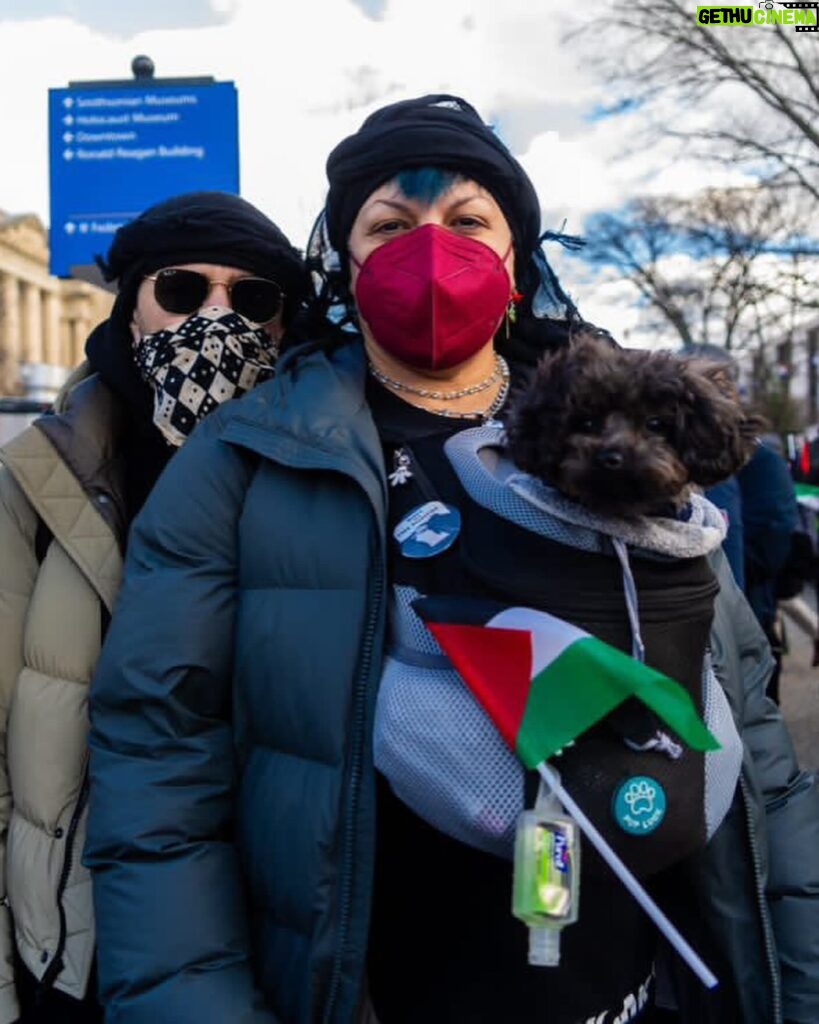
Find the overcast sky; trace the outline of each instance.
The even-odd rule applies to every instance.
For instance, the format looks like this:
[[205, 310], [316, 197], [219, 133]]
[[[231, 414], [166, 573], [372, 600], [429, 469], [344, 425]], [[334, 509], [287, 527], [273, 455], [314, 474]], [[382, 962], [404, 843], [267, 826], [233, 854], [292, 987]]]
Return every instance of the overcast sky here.
[[[435, 90], [463, 95], [496, 127], [532, 176], [543, 205], [544, 226], [579, 232], [587, 214], [649, 190], [690, 190], [702, 181], [702, 174], [656, 150], [625, 161], [613, 159], [622, 146], [625, 124], [590, 117], [605, 97], [591, 67], [580, 65], [573, 48], [560, 41], [568, 5], [557, 0], [205, 0], [141, 0], [136, 4], [94, 0], [0, 0], [0, 114], [4, 133], [0, 169], [0, 208], [12, 213], [35, 212], [48, 224], [47, 89], [78, 80], [130, 78], [130, 61], [138, 52], [152, 56], [158, 77], [208, 74], [236, 83], [239, 95], [242, 193], [279, 223], [295, 244], [302, 246], [325, 193], [324, 160], [333, 145], [356, 128], [369, 112], [386, 102]], [[616, 290], [576, 294], [585, 315], [621, 333], [632, 318], [614, 304]], [[600, 11], [602, 0], [587, 0], [580, 9], [587, 18]], [[577, 288], [579, 279], [570, 266], [563, 272]]]

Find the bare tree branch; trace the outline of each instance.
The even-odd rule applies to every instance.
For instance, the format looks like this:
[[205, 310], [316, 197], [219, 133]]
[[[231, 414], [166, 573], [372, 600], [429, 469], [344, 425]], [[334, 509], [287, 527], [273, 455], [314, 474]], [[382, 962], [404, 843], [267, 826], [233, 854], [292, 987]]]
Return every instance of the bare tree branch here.
[[[739, 160], [750, 167], [761, 158], [765, 162], [762, 171], [756, 164], [755, 173], [819, 198], [819, 52], [813, 37], [797, 35], [791, 27], [777, 24], [742, 29], [699, 23], [691, 6], [682, 0], [609, 0], [605, 42], [599, 35], [599, 17], [570, 34], [590, 57], [615, 96], [612, 110], [640, 108], [641, 119], [654, 133], [702, 143], [702, 156], [723, 162]], [[679, 116], [669, 117], [670, 104], [679, 110]]]
[[819, 248], [806, 247], [798, 232], [803, 224], [801, 211], [764, 188], [707, 190], [692, 198], [654, 197], [634, 200], [618, 213], [597, 214], [588, 221], [585, 232], [589, 243], [586, 260], [601, 273], [612, 272], [632, 285], [640, 299], [645, 323], [656, 310], [685, 346], [710, 341], [731, 349], [742, 349], [758, 342], [762, 330], [781, 337], [781, 324], [786, 319], [793, 323], [819, 304]]

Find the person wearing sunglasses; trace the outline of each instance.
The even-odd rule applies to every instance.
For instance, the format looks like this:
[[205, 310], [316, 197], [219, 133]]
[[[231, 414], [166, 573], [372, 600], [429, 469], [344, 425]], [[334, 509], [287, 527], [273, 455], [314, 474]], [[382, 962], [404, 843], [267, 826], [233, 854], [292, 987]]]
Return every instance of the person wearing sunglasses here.
[[86, 344], [87, 361], [75, 373], [53, 411], [8, 443], [0, 452], [0, 730], [5, 737], [5, 755], [0, 762], [0, 818], [6, 866], [0, 881], [0, 1021], [30, 1024], [88, 1024], [104, 1019], [95, 995], [95, 937], [90, 879], [81, 862], [88, 797], [85, 742], [87, 689], [119, 587], [128, 529], [164, 467], [200, 421], [225, 401], [271, 377], [285, 330], [304, 296], [305, 276], [301, 257], [274, 223], [244, 199], [215, 191], [180, 195], [154, 205], [118, 231], [102, 265], [106, 277], [119, 285], [111, 316], [94, 330]]

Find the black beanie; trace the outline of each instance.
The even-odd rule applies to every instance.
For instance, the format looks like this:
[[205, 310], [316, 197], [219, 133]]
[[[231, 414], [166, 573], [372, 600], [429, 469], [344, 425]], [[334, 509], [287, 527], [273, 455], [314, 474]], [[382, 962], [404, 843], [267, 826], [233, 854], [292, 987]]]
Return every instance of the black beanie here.
[[526, 260], [536, 247], [540, 230], [540, 205], [531, 181], [522, 167], [490, 127], [483, 122], [475, 109], [463, 99], [445, 94], [433, 94], [416, 99], [401, 101], [382, 108], [370, 115], [355, 134], [343, 140], [329, 155], [326, 167], [329, 186], [326, 208], [326, 220], [329, 240], [338, 253], [346, 253], [347, 239], [358, 211], [371, 193], [404, 169], [431, 167], [453, 171], [473, 179], [488, 190], [499, 204], [511, 228], [516, 251], [521, 260]]
[[113, 319], [130, 323], [139, 285], [144, 276], [165, 266], [188, 263], [210, 263], [235, 267], [276, 281], [285, 291], [285, 321], [289, 320], [304, 295], [307, 281], [301, 256], [275, 224], [247, 201], [233, 194], [215, 191], [204, 191], [178, 195], [153, 205], [117, 231], [106, 258], [96, 258], [107, 281], [117, 280], [119, 293], [112, 314]]

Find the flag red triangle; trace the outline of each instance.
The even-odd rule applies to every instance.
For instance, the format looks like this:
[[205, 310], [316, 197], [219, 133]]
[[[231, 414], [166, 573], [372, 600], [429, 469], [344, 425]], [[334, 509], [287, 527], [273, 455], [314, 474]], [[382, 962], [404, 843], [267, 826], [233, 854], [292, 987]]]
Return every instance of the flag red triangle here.
[[514, 749], [528, 699], [532, 676], [532, 648], [531, 633], [527, 630], [488, 627], [471, 625], [458, 625], [429, 621], [427, 625], [463, 679], [496, 724], [507, 743]]

